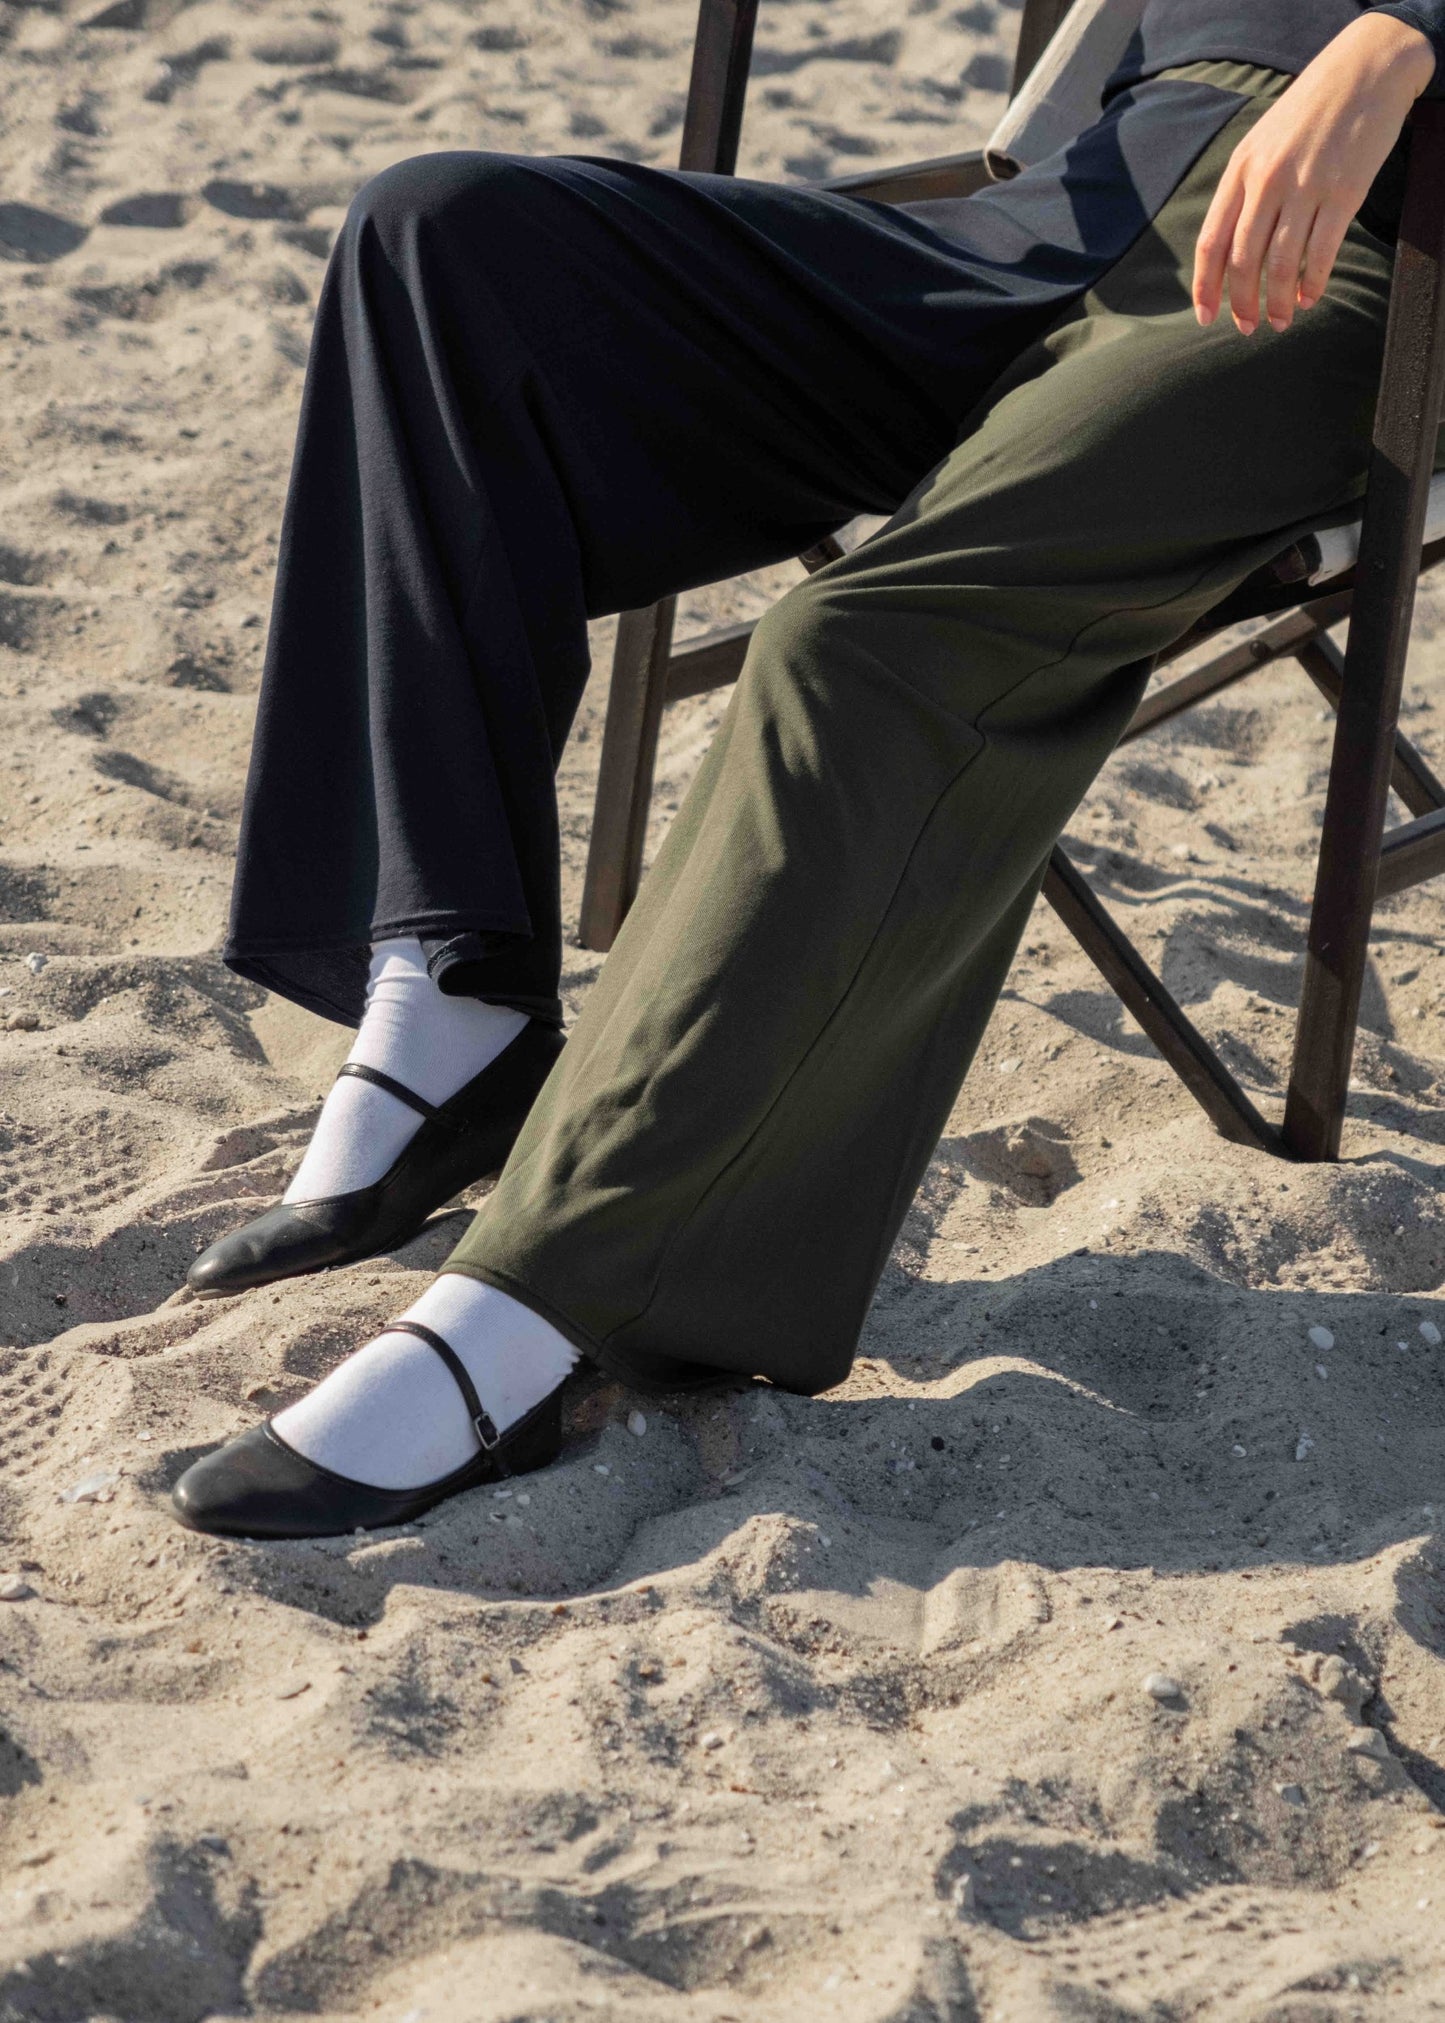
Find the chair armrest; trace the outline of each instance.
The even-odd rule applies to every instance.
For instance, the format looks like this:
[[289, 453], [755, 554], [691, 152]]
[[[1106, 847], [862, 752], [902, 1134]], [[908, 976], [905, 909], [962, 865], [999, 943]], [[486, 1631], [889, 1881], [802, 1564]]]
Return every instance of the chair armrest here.
[[981, 150], [973, 149], [962, 153], [830, 179], [815, 186], [828, 191], [866, 197], [877, 201], [899, 203], [970, 195], [992, 181]]

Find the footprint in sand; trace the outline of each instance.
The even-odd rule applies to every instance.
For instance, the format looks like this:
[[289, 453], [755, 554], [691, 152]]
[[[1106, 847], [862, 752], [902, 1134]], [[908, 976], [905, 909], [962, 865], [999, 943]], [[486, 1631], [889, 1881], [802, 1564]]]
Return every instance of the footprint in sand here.
[[0, 583], [22, 586], [34, 586], [46, 580], [47, 560], [42, 556], [0, 542]]
[[334, 234], [329, 228], [321, 226], [290, 225], [283, 228], [277, 235], [282, 241], [322, 260], [329, 256]]
[[142, 94], [148, 102], [168, 104], [178, 89], [192, 83], [206, 64], [227, 59], [230, 54], [230, 45], [226, 38], [209, 38], [187, 51], [160, 56], [158, 73]]
[[301, 192], [281, 186], [262, 182], [243, 182], [219, 178], [208, 181], [201, 194], [208, 203], [228, 216], [250, 220], [280, 220], [297, 223], [304, 221], [310, 204]]
[[185, 225], [199, 208], [195, 199], [183, 193], [166, 191], [139, 193], [123, 198], [108, 206], [100, 215], [101, 224], [160, 229], [174, 229]]
[[99, 138], [106, 132], [99, 113], [100, 100], [95, 93], [85, 92], [75, 102], [60, 109], [55, 116], [55, 123], [67, 131], [85, 138]]
[[106, 317], [124, 321], [152, 322], [174, 306], [174, 297], [191, 295], [210, 280], [214, 271], [214, 264], [205, 260], [176, 261], [145, 281], [78, 286], [70, 291], [72, 300], [93, 318]]
[[988, 92], [1007, 93], [1011, 79], [1011, 65], [1002, 57], [992, 52], [980, 52], [971, 57], [963, 73], [963, 83], [972, 88]]
[[188, 0], [112, 0], [112, 4], [108, 5], [81, 23], [81, 27], [122, 31], [156, 30], [165, 26], [179, 13]]
[[408, 103], [415, 90], [404, 85], [386, 69], [330, 68], [303, 74], [299, 82], [308, 93], [329, 92], [387, 103], [399, 104]]
[[130, 508], [119, 501], [108, 501], [62, 489], [55, 494], [52, 502], [55, 510], [67, 519], [86, 524], [111, 526], [125, 523], [130, 517]]
[[788, 74], [818, 60], [847, 61], [893, 66], [902, 49], [902, 32], [896, 29], [889, 29], [873, 35], [847, 38], [831, 42], [821, 41], [808, 48], [795, 50], [759, 49], [755, 52], [751, 68], [752, 77], [760, 77]]
[[271, 65], [301, 67], [330, 64], [340, 49], [339, 37], [326, 32], [300, 29], [267, 38], [251, 46], [250, 53], [255, 60]]
[[166, 671], [168, 681], [171, 686], [215, 693], [230, 693], [230, 684], [222, 669], [211, 663], [200, 661], [190, 654], [183, 654], [170, 663]]
[[96, 738], [106, 738], [113, 723], [122, 715], [122, 706], [114, 696], [102, 691], [81, 694], [71, 705], [58, 707], [51, 712], [52, 720], [63, 730]]
[[[7, 1367], [0, 1371], [0, 1412], [6, 1431], [0, 1443], [0, 1476], [11, 1478], [30, 1472], [50, 1444], [54, 1420], [59, 1417], [69, 1397], [69, 1387], [59, 1382], [51, 1353], [43, 1349], [29, 1356], [11, 1350]], [[43, 1145], [36, 1149], [42, 1153], [50, 1148]]]
[[528, 46], [530, 39], [524, 32], [511, 25], [497, 24], [477, 29], [467, 38], [471, 46], [488, 53], [505, 53], [522, 49]]
[[56, 213], [23, 202], [0, 203], [0, 259], [48, 264], [74, 251], [88, 238], [88, 228]]

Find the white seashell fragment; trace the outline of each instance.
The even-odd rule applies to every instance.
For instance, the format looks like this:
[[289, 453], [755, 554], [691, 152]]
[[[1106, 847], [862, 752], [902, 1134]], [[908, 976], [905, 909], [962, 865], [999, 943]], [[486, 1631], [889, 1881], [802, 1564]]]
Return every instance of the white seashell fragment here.
[[60, 1492], [60, 1501], [68, 1503], [101, 1503], [113, 1500], [115, 1489], [121, 1478], [117, 1472], [99, 1472], [84, 1478], [67, 1490]]

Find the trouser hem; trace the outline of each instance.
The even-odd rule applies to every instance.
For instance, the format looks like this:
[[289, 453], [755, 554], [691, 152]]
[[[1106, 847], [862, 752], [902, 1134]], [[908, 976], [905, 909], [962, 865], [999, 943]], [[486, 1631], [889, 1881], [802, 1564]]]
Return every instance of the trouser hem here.
[[[413, 937], [431, 944], [427, 969], [440, 989], [512, 1009], [560, 1030], [565, 1021], [552, 958], [531, 965], [546, 970], [544, 975], [522, 975], [509, 983], [507, 968], [528, 966], [520, 959], [534, 947], [535, 938], [474, 916], [423, 915], [408, 919], [375, 923], [367, 929], [365, 938], [312, 936], [228, 939], [221, 948], [221, 961], [233, 972], [329, 1020], [356, 1028], [363, 1016], [370, 951], [379, 941]], [[449, 984], [442, 978], [453, 969], [457, 977]], [[483, 943], [502, 944], [484, 951]]]
[[735, 1371], [666, 1357], [628, 1354], [597, 1338], [525, 1282], [504, 1271], [485, 1265], [448, 1260], [442, 1267], [442, 1272], [464, 1275], [504, 1293], [536, 1313], [565, 1337], [584, 1357], [607, 1374], [633, 1388], [654, 1392], [669, 1392], [738, 1384], [748, 1380]]

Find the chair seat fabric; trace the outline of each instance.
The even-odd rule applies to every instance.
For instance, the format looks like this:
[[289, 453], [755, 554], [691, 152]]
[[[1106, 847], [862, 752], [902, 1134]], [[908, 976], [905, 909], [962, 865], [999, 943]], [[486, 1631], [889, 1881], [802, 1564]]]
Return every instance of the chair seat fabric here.
[[[1362, 518], [1361, 514], [1344, 525], [1314, 534], [1320, 554], [1319, 564], [1311, 571], [1308, 579], [1311, 584], [1323, 583], [1352, 566], [1358, 557]], [[1437, 471], [1431, 483], [1424, 536], [1427, 545], [1445, 535], [1445, 471]]]

